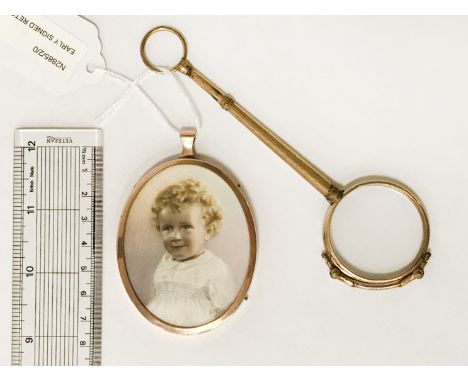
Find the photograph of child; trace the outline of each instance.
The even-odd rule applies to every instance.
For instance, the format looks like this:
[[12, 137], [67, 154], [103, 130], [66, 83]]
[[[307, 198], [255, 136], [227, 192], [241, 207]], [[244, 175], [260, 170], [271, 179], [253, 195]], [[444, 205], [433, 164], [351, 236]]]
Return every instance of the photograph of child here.
[[213, 196], [201, 182], [191, 179], [185, 179], [165, 188], [156, 195], [151, 210], [152, 221], [165, 248], [165, 252], [155, 270], [153, 280], [154, 294], [146, 305], [147, 309], [160, 319], [170, 324], [185, 327], [199, 326], [211, 322], [222, 314], [235, 299], [236, 288], [231, 270], [223, 260], [207, 248], [210, 240], [221, 230], [223, 217], [222, 210]]

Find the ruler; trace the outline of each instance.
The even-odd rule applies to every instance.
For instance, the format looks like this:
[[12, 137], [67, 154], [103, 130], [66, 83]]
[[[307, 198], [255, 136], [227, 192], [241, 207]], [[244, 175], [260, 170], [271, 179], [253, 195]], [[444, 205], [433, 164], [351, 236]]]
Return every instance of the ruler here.
[[103, 171], [102, 133], [100, 129], [28, 129], [16, 129], [14, 153], [13, 242], [12, 308], [12, 332], [11, 365], [99, 365], [101, 361], [102, 213], [102, 183]]

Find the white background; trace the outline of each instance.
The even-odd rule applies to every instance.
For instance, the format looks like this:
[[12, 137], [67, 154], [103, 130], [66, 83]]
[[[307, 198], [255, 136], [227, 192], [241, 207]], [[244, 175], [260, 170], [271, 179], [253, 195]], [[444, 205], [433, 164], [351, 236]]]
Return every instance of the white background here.
[[[468, 181], [465, 168], [467, 162], [468, 80], [467, 17], [168, 17], [149, 16], [145, 17], [89, 17], [98, 27], [108, 67], [134, 78], [145, 69], [139, 56], [139, 43], [146, 30], [161, 23], [181, 28], [189, 42], [189, 60], [310, 160], [342, 184], [361, 176], [376, 174], [395, 177], [411, 186], [424, 202], [429, 215], [432, 232], [430, 247], [433, 255], [424, 278], [401, 289], [379, 292], [353, 289], [329, 278], [322, 254], [321, 225], [327, 205], [325, 199], [199, 89], [186, 80], [204, 118], [204, 129], [197, 144], [198, 151], [223, 162], [237, 177], [248, 193], [256, 215], [259, 243], [258, 262], [248, 300], [229, 321], [211, 333], [190, 337], [173, 336], [150, 324], [137, 312], [125, 292], [116, 267], [115, 236], [120, 210], [133, 184], [152, 164], [180, 150], [176, 135], [161, 124], [156, 115], [135, 95], [105, 126], [105, 237], [103, 303], [103, 363], [107, 365], [206, 364], [468, 364], [468, 318], [465, 247]], [[30, 126], [92, 126], [94, 118], [122, 92], [122, 85], [108, 78], [72, 94], [53, 96], [11, 71], [0, 72], [0, 102], [2, 106], [0, 130], [1, 216], [0, 240], [4, 259], [0, 268], [0, 364], [9, 364], [10, 347], [12, 151], [14, 128]], [[156, 97], [162, 88], [154, 77], [145, 86]], [[179, 111], [177, 102], [163, 102], [169, 114]]]

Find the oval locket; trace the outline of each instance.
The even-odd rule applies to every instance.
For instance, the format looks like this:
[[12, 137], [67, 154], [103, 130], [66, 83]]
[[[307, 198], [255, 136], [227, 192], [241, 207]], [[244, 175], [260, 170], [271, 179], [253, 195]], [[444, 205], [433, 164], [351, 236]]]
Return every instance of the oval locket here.
[[136, 184], [125, 205], [119, 224], [117, 249], [119, 271], [129, 297], [143, 316], [151, 322], [169, 331], [184, 334], [193, 334], [212, 330], [233, 314], [246, 297], [252, 278], [255, 265], [257, 245], [254, 219], [248, 202], [238, 183], [224, 170], [208, 161], [197, 158], [194, 151], [196, 129], [183, 129], [180, 134], [183, 148], [180, 157], [154, 166]]

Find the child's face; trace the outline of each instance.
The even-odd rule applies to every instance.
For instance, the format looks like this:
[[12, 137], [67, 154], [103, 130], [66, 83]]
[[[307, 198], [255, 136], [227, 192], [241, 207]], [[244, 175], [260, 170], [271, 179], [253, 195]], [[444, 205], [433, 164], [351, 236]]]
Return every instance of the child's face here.
[[174, 213], [169, 207], [162, 209], [158, 216], [163, 243], [167, 251], [171, 254], [174, 259], [179, 261], [187, 259], [200, 254], [205, 250], [205, 242], [210, 239], [210, 235], [207, 234], [203, 214], [202, 206], [199, 204], [194, 204], [184, 208], [179, 212]]

